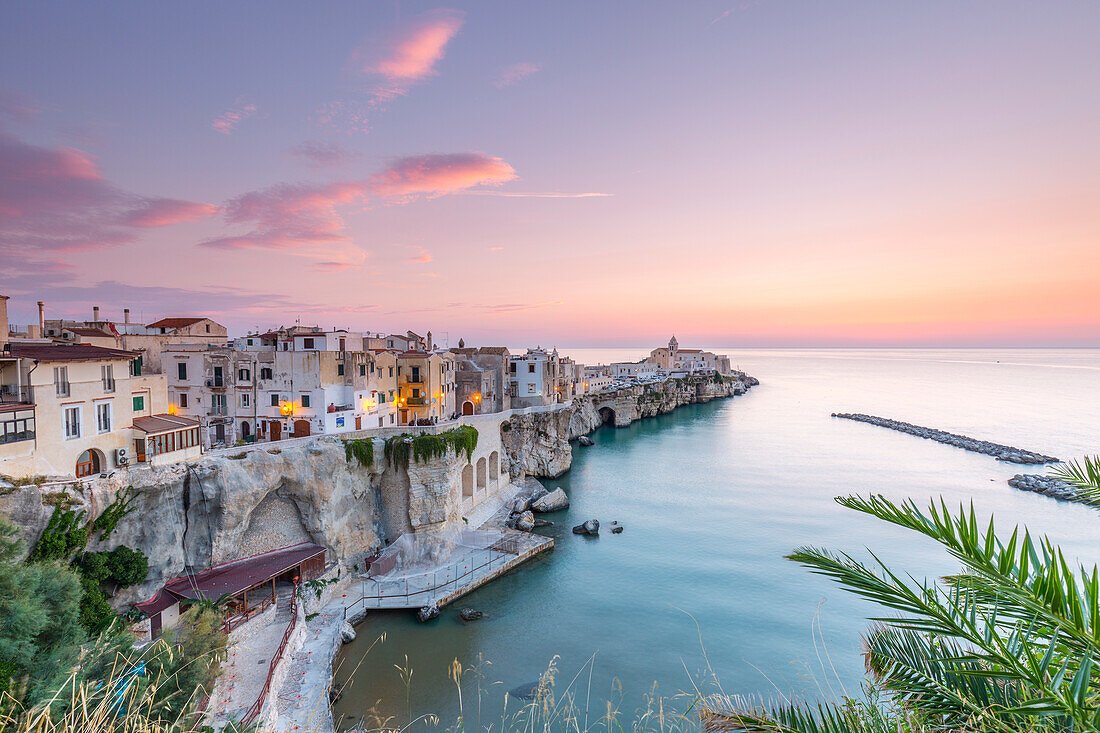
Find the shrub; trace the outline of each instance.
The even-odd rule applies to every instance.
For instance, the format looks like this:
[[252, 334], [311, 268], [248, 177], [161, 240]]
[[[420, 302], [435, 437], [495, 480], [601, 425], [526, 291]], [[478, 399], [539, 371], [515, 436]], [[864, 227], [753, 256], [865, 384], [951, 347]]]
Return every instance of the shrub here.
[[87, 526], [83, 522], [84, 512], [56, 506], [42, 535], [27, 558], [27, 562], [42, 562], [67, 559], [86, 545], [88, 536]]
[[354, 457], [362, 467], [368, 468], [372, 466], [374, 459], [373, 440], [369, 439], [353, 439], [344, 441], [345, 455], [346, 461], [350, 463]]

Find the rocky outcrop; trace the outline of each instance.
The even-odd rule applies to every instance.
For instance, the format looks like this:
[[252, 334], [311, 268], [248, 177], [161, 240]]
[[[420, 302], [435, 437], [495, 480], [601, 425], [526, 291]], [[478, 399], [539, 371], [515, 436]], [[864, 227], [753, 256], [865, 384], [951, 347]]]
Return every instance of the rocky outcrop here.
[[729, 377], [708, 376], [671, 379], [653, 384], [632, 386], [617, 390], [579, 397], [563, 409], [514, 415], [502, 428], [501, 439], [509, 459], [509, 469], [514, 481], [528, 476], [558, 477], [571, 467], [572, 454], [569, 442], [589, 433], [605, 424], [624, 427], [639, 419], [668, 413], [682, 405], [704, 403], [716, 399], [740, 395], [759, 383], [757, 379], [739, 372]]
[[961, 448], [970, 451], [990, 455], [1001, 461], [1023, 464], [1042, 464], [1059, 462], [1057, 458], [1013, 447], [975, 439], [965, 436], [885, 418], [862, 414], [832, 413], [833, 417], [863, 422]]
[[531, 502], [530, 507], [534, 512], [543, 513], [547, 513], [559, 511], [569, 508], [570, 502], [567, 494], [559, 487], [553, 491], [546, 494]]
[[183, 573], [305, 540], [327, 547], [329, 562], [339, 562], [350, 568], [405, 531], [429, 529], [461, 521], [461, 461], [452, 454], [423, 463], [413, 462], [407, 470], [385, 467], [380, 460], [369, 469], [346, 460], [342, 440], [320, 437], [308, 444], [253, 450], [238, 458], [214, 455], [189, 463], [121, 471], [79, 487], [19, 487], [0, 497], [0, 512], [18, 523], [28, 549], [38, 540], [59, 501], [97, 517], [128, 484], [135, 488], [134, 511], [122, 518], [107, 542], [90, 541], [88, 550], [106, 550], [122, 544], [142, 551], [149, 558], [150, 572], [145, 584], [122, 591], [115, 601], [119, 607], [150, 596], [166, 581]]
[[1041, 494], [1062, 500], [1088, 504], [1092, 501], [1078, 489], [1057, 478], [1038, 474], [1017, 474], [1007, 481], [1010, 486], [1022, 490]]
[[572, 532], [575, 534], [595, 536], [599, 534], [600, 524], [597, 519], [589, 519], [583, 523], [572, 528]]

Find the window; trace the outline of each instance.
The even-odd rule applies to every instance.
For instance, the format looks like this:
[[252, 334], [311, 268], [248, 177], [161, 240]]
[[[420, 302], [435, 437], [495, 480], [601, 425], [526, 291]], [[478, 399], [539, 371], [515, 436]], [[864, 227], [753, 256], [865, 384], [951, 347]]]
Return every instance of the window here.
[[341, 351], [345, 351], [345, 345], [346, 339], [344, 338], [340, 338], [339, 341], [339, 350]]
[[392, 378], [394, 375], [394, 367], [390, 366], [389, 369], [388, 376]]
[[420, 368], [417, 366], [412, 366], [412, 372], [411, 381], [414, 383], [418, 383], [421, 381], [420, 376]]
[[188, 393], [180, 393], [178, 396], [178, 401], [179, 407], [184, 408], [188, 406]]
[[337, 375], [342, 377], [345, 373], [345, 366], [342, 362], [337, 364]]
[[260, 370], [260, 380], [269, 380], [273, 378], [273, 370], [268, 367], [262, 367]]
[[532, 384], [528, 384], [528, 393], [530, 394], [534, 394], [535, 392], [535, 386], [532, 382]]
[[531, 373], [535, 373], [535, 363], [534, 365], [533, 363], [528, 365], [528, 372]]
[[359, 367], [359, 374], [362, 378], [362, 376], [366, 376], [366, 365], [364, 364], [360, 364]]
[[101, 378], [104, 392], [115, 392], [115, 382], [113, 376], [113, 365], [101, 365]]
[[15, 409], [17, 410], [0, 413], [0, 445], [10, 443], [35, 439], [35, 418], [33, 409]]
[[414, 388], [412, 391], [412, 397], [415, 399], [419, 399], [421, 395], [419, 389]]
[[143, 364], [143, 357], [139, 355], [137, 358], [132, 360], [129, 365], [129, 372], [131, 376], [141, 376]]
[[309, 394], [302, 394], [301, 397], [301, 404], [303, 408], [307, 408], [311, 406], [311, 398]]
[[81, 436], [81, 410], [80, 406], [74, 406], [64, 408], [64, 435], [66, 440], [78, 438]]
[[245, 408], [250, 407], [250, 395], [246, 392], [241, 394], [241, 406]]
[[278, 407], [280, 401], [278, 393], [271, 393], [271, 400], [270, 404], [274, 407]]
[[249, 338], [248, 340], [247, 338], [247, 345], [252, 346], [253, 344], [253, 339]]
[[112, 417], [112, 406], [111, 402], [100, 402], [95, 404], [96, 410], [96, 419], [97, 431], [100, 435], [111, 431]]
[[303, 349], [314, 349], [314, 342], [315, 342], [314, 338], [303, 338]]
[[238, 368], [238, 381], [245, 382], [250, 381], [251, 377], [250, 369], [246, 368]]
[[54, 367], [54, 381], [57, 396], [69, 396], [70, 392], [70, 388], [67, 371], [67, 367]]
[[177, 363], [177, 374], [178, 380], [183, 381], [187, 381], [187, 363], [183, 361]]
[[227, 414], [227, 402], [225, 394], [213, 394], [211, 397], [211, 414], [218, 415], [223, 415]]
[[210, 333], [210, 326], [211, 325], [207, 324], [205, 326], [205, 331], [206, 333]]
[[224, 385], [223, 368], [224, 367], [218, 366], [213, 367], [213, 387], [221, 387]]
[[143, 395], [135, 395], [132, 400], [133, 404], [133, 412], [138, 413], [144, 411], [145, 407], [145, 400]]

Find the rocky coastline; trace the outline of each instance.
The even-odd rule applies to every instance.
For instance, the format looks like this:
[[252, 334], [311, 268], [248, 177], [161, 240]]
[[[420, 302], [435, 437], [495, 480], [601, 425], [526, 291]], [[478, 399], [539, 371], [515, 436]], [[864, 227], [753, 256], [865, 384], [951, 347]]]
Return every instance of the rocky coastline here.
[[832, 413], [832, 417], [862, 422], [890, 429], [967, 450], [992, 456], [998, 460], [1012, 463], [1037, 465], [1060, 462], [1057, 458], [1014, 447], [981, 440], [936, 429], [919, 426], [904, 422], [870, 415], [855, 413]]
[[1057, 478], [1039, 474], [1017, 474], [1006, 481], [1010, 486], [1025, 491], [1029, 491], [1065, 501], [1087, 504], [1092, 504], [1091, 500], [1076, 488]]

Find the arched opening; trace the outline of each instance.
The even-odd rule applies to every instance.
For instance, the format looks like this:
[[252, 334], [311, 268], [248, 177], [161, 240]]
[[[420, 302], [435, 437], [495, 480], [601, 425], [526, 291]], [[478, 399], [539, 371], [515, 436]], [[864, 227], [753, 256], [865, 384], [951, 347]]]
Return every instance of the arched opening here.
[[310, 421], [304, 419], [294, 420], [294, 427], [292, 437], [305, 437], [310, 435]]
[[93, 449], [86, 450], [77, 458], [75, 473], [78, 478], [90, 476], [100, 473], [103, 465], [99, 451]]
[[601, 420], [601, 424], [614, 426], [616, 418], [614, 409], [607, 407], [601, 407], [598, 412]]
[[485, 490], [487, 485], [486, 476], [486, 459], [483, 457], [477, 460], [477, 489], [480, 491]]
[[463, 497], [469, 497], [474, 495], [474, 469], [473, 465], [468, 464], [463, 468], [462, 475], [462, 493]]
[[474, 415], [474, 408], [473, 403], [467, 400], [463, 403], [462, 408], [462, 415]]
[[250, 437], [251, 433], [249, 421], [242, 421], [241, 426], [241, 437], [246, 440]]
[[488, 474], [489, 480], [495, 483], [498, 481], [499, 475], [499, 454], [496, 450], [490, 453], [488, 464]]

